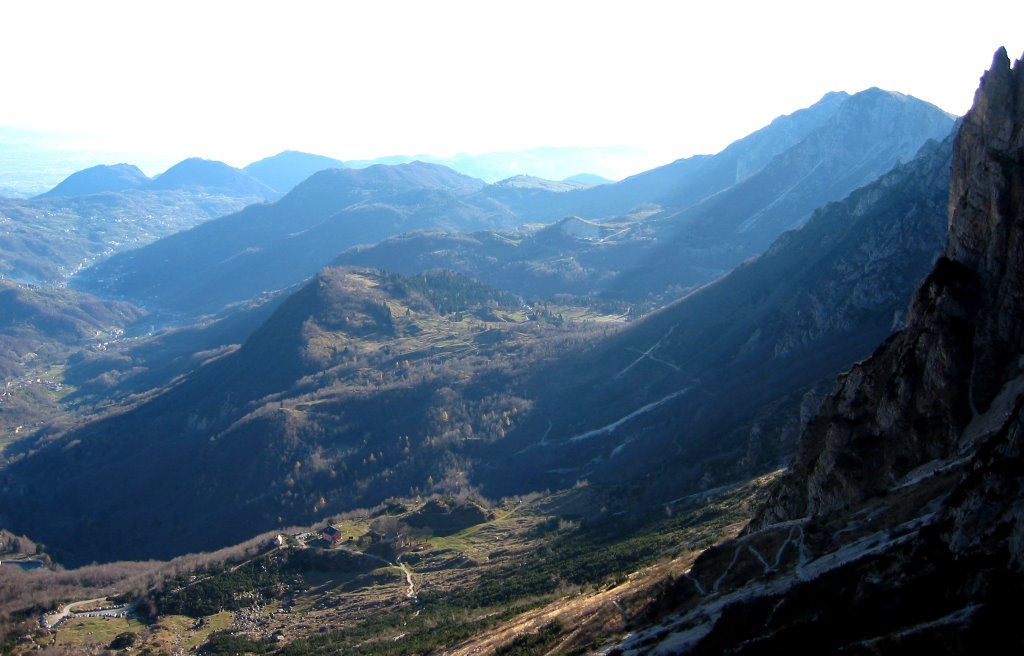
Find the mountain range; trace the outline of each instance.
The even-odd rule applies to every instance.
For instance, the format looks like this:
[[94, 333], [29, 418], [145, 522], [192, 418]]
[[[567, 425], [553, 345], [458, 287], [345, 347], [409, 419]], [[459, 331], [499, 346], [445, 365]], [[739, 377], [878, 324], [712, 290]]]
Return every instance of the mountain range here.
[[[611, 184], [515, 176], [493, 182], [421, 161], [352, 168], [337, 160], [288, 151], [239, 170], [218, 162], [189, 159], [151, 180], [129, 164], [81, 170], [42, 198], [0, 202], [5, 270], [24, 278], [71, 274], [52, 263], [75, 261], [74, 292], [0, 281], [0, 427], [18, 436], [1, 436], [0, 550], [78, 569], [44, 573], [35, 581], [78, 580], [83, 600], [110, 594], [133, 618], [120, 636], [56, 630], [85, 648], [164, 650], [187, 642], [207, 653], [785, 653], [1014, 652], [1024, 646], [1013, 603], [1024, 591], [1024, 419], [1024, 67], [1000, 50], [967, 115], [958, 121], [923, 101], [881, 89], [831, 94], [712, 155], [688, 158]], [[71, 611], [9, 566], [0, 571], [0, 635], [20, 626], [0, 648], [26, 652], [51, 639], [38, 614], [62, 623]], [[233, 211], [130, 250], [120, 240], [152, 229], [134, 213], [183, 199], [184, 208], [234, 202]], [[228, 551], [162, 563], [142, 562], [223, 548]]]
[[555, 487], [578, 479], [661, 478], [665, 488], [679, 493], [715, 482], [739, 480], [784, 463], [793, 449], [802, 419], [814, 409], [818, 390], [842, 369], [863, 358], [901, 324], [907, 300], [940, 251], [945, 234], [951, 140], [926, 144], [918, 156], [843, 200], [821, 208], [803, 228], [783, 234], [762, 256], [742, 265], [728, 275], [641, 320], [583, 354], [539, 372], [547, 391], [535, 399], [531, 418], [509, 436], [510, 461], [504, 467], [511, 472], [555, 472], [534, 484]]
[[218, 161], [190, 158], [176, 164], [159, 175], [151, 179], [135, 166], [127, 164], [99, 165], [72, 174], [55, 187], [36, 198], [48, 198], [76, 196], [108, 192], [119, 192], [127, 190], [188, 191], [212, 193], [247, 198], [274, 199], [281, 194], [245, 172]]
[[[567, 147], [545, 147], [516, 151], [456, 155], [449, 157], [399, 155], [348, 161], [297, 151], [284, 151], [245, 166], [242, 171], [281, 194], [285, 193], [308, 176], [328, 168], [364, 168], [378, 164], [396, 164], [424, 161], [445, 165], [467, 175], [494, 182], [518, 175], [528, 174], [554, 180], [560, 180], [579, 175], [590, 176], [586, 184], [601, 184], [647, 168], [652, 162], [651, 155], [639, 149], [620, 146], [579, 148]], [[79, 170], [87, 170], [97, 162], [128, 161], [147, 170], [161, 170], [167, 162], [154, 159], [151, 154], [88, 150], [80, 136], [48, 133], [0, 126], [0, 197], [25, 198], [43, 193]]]
[[[315, 519], [321, 498], [327, 509], [372, 503], [453, 477], [453, 465], [489, 495], [513, 494], [585, 480], [648, 480], [646, 495], [661, 499], [774, 467], [792, 451], [806, 392], [871, 350], [898, 325], [900, 311], [939, 250], [944, 233], [950, 141], [927, 143], [916, 158], [844, 200], [824, 208], [802, 229], [782, 235], [766, 254], [720, 280], [611, 336], [559, 318], [566, 309], [530, 307], [538, 320], [510, 319], [482, 301], [461, 311], [413, 299], [443, 297], [442, 289], [472, 290], [468, 279], [433, 278], [415, 294], [410, 279], [363, 269], [327, 269], [283, 302], [239, 348], [213, 351], [194, 372], [133, 407], [68, 432], [39, 435], [6, 471], [8, 489], [19, 491], [3, 520], [50, 543], [66, 559], [158, 555], [228, 543], [259, 527]], [[200, 279], [252, 285], [239, 299], [266, 287], [265, 280], [230, 272], [231, 241], [215, 235], [244, 224], [252, 253], [271, 252], [284, 209], [291, 210], [293, 238], [324, 218], [352, 217], [354, 209], [330, 214], [353, 199], [403, 197], [413, 183], [449, 197], [478, 195], [484, 184], [432, 164], [319, 172], [275, 205], [257, 206], [137, 251], [140, 262], [180, 262], [182, 251], [196, 258], [186, 271], [202, 271], [197, 262], [215, 262], [217, 274], [194, 278], [124, 275], [132, 284], [191, 285], [178, 298], [182, 309], [217, 290]], [[43, 522], [33, 521], [35, 504], [51, 505], [57, 496], [89, 505], [90, 525], [72, 528], [85, 508], [69, 501]], [[85, 490], [144, 500], [137, 509], [96, 507]], [[128, 517], [146, 527], [134, 540], [99, 538]], [[32, 483], [44, 469], [62, 482], [44, 489]], [[298, 477], [292, 466], [314, 455], [318, 466]], [[589, 346], [559, 353], [566, 338]], [[311, 240], [293, 251], [310, 262]], [[393, 443], [392, 435], [416, 435], [415, 441]], [[521, 312], [522, 301], [510, 301], [505, 311]], [[336, 485], [341, 471], [349, 485]]]
[[1013, 651], [1024, 645], [1011, 608], [1023, 589], [1021, 536], [1024, 498], [1021, 491], [1024, 392], [1019, 355], [1024, 344], [1024, 306], [1021, 302], [1024, 208], [1019, 193], [1024, 175], [1024, 67], [998, 51], [955, 143], [949, 204], [949, 233], [944, 252], [915, 294], [904, 328], [840, 378], [803, 434], [795, 461], [740, 537], [705, 553], [668, 595], [677, 609], [654, 630], [637, 633], [618, 648], [621, 653], [645, 653], [668, 644], [674, 653], [778, 653], [812, 642], [823, 652], [867, 653]]
[[[301, 282], [330, 262], [377, 267], [409, 274], [445, 267], [531, 297], [555, 293], [590, 294], [605, 292], [634, 301], [703, 284], [763, 249], [785, 229], [801, 224], [815, 206], [840, 197], [884, 172], [897, 161], [911, 158], [925, 139], [946, 137], [953, 119], [927, 103], [874, 89], [851, 96], [831, 93], [813, 107], [781, 119], [713, 157], [685, 160], [614, 184], [577, 189], [505, 183], [489, 185], [437, 165], [421, 163], [319, 172], [274, 205], [252, 207], [135, 251], [119, 254], [76, 276], [74, 285], [82, 290], [182, 312], [214, 312], [225, 305]], [[401, 233], [441, 229], [448, 233], [521, 226], [528, 221], [560, 219], [563, 214], [633, 214], [604, 227], [566, 233], [566, 227], [590, 225], [577, 222], [518, 236], [485, 236], [483, 240], [456, 238], [455, 248], [437, 248], [432, 234], [401, 238], [399, 252], [389, 253], [394, 241], [334, 259], [342, 250], [358, 244], [371, 244]], [[659, 275], [643, 264], [652, 261], [665, 263]], [[659, 243], [673, 253], [651, 257]]]
[[181, 312], [213, 312], [230, 303], [244, 301], [262, 293], [285, 288], [307, 279], [346, 247], [425, 227], [455, 230], [488, 226], [512, 226], [515, 217], [500, 209], [484, 208], [469, 200], [485, 183], [437, 165], [416, 163], [394, 166], [376, 166], [365, 169], [328, 169], [312, 176], [275, 204], [255, 205], [142, 248], [114, 256], [75, 278], [74, 286]]
[[[639, 303], [655, 297], [664, 302], [712, 280], [765, 249], [780, 233], [803, 224], [815, 208], [842, 197], [879, 176], [898, 162], [910, 160], [924, 141], [948, 136], [953, 119], [932, 106], [907, 96], [871, 89], [854, 95], [830, 94], [810, 108], [780, 119], [714, 156], [685, 159], [614, 184], [576, 191], [501, 199], [532, 219], [560, 219], [554, 211], [575, 215], [527, 234], [406, 235], [342, 254], [335, 263], [379, 267], [408, 273], [433, 268], [450, 268], [526, 295], [603, 295]], [[533, 202], [548, 214], [535, 213]]]
[[413, 156], [400, 155], [361, 160], [347, 160], [346, 167], [359, 168], [380, 164], [392, 165], [420, 161], [442, 165], [491, 183], [519, 175], [530, 175], [550, 180], [561, 181], [580, 175], [593, 175], [605, 181], [619, 180], [634, 171], [645, 170], [653, 158], [641, 149], [625, 146], [595, 147], [557, 147], [547, 146], [523, 150], [473, 154], [465, 153], [444, 157], [421, 154]]

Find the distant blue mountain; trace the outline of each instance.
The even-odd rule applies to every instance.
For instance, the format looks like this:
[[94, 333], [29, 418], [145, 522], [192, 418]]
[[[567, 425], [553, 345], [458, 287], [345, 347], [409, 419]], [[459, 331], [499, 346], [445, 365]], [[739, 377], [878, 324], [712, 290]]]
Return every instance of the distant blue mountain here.
[[497, 208], [476, 206], [468, 200], [486, 184], [439, 165], [417, 162], [395, 166], [375, 166], [364, 169], [330, 169], [316, 173], [274, 204], [257, 204], [130, 252], [120, 253], [79, 274], [73, 284], [133, 298], [143, 298], [157, 306], [190, 312], [216, 311], [226, 304], [246, 300], [267, 291], [286, 288], [311, 276], [343, 250], [359, 243], [373, 243], [399, 233], [426, 229], [473, 230], [514, 226], [514, 217]]
[[167, 163], [160, 155], [127, 149], [92, 147], [83, 146], [83, 136], [57, 132], [47, 132], [0, 125], [0, 196], [12, 198], [30, 198], [49, 191], [70, 175], [101, 163], [118, 162], [131, 162], [145, 171], [161, 170]]
[[72, 174], [48, 192], [39, 195], [38, 198], [78, 196], [104, 192], [118, 192], [130, 189], [137, 189], [145, 186], [150, 182], [150, 178], [134, 165], [122, 163], [114, 165], [97, 165]]
[[563, 179], [562, 182], [572, 183], [576, 183], [593, 186], [597, 185], [614, 183], [616, 181], [595, 174], [585, 173], [581, 173]]
[[278, 198], [283, 195], [239, 169], [230, 166], [222, 162], [197, 158], [189, 158], [177, 164], [158, 176], [148, 185], [148, 189], [163, 190], [193, 190], [202, 189], [237, 196], [254, 196], [270, 200]]
[[335, 168], [346, 168], [345, 163], [339, 160], [319, 155], [296, 151], [288, 150], [273, 156], [268, 157], [252, 163], [241, 169], [246, 173], [271, 188], [282, 193], [286, 193], [313, 174], [323, 170]]
[[897, 162], [910, 160], [928, 139], [944, 138], [953, 127], [953, 118], [931, 104], [897, 93], [871, 89], [856, 94], [830, 93], [811, 107], [778, 118], [766, 127], [734, 143], [718, 154], [689, 157], [610, 184], [565, 191], [533, 185], [501, 183], [486, 186], [473, 200], [481, 205], [504, 207], [522, 223], [552, 224], [548, 229], [512, 236], [489, 234], [449, 236], [427, 233], [403, 236], [343, 253], [334, 263], [380, 268], [408, 275], [435, 268], [452, 269], [491, 285], [530, 297], [566, 293], [584, 295], [604, 294], [638, 303], [661, 296], [669, 299], [706, 283], [764, 251], [783, 232], [804, 225], [815, 209], [843, 197], [891, 169]]
[[[75, 172], [52, 189], [36, 197], [38, 198], [71, 197], [106, 192], [119, 192], [134, 189], [138, 190], [208, 192], [234, 197], [274, 200], [281, 197], [284, 193], [241, 170], [230, 166], [222, 162], [197, 158], [189, 158], [173, 166], [154, 178], [149, 178], [138, 168], [132, 164], [99, 165]], [[331, 162], [338, 161], [322, 158]]]
[[630, 173], [650, 168], [652, 157], [646, 152], [637, 148], [626, 146], [605, 147], [541, 147], [523, 150], [472, 154], [462, 153], [447, 157], [440, 157], [422, 154], [414, 156], [395, 155], [368, 160], [352, 160], [345, 163], [351, 168], [362, 168], [377, 164], [401, 164], [419, 160], [444, 165], [466, 175], [490, 182], [495, 182], [521, 175], [527, 175], [549, 180], [563, 180], [582, 171], [587, 171], [607, 178], [618, 179]]

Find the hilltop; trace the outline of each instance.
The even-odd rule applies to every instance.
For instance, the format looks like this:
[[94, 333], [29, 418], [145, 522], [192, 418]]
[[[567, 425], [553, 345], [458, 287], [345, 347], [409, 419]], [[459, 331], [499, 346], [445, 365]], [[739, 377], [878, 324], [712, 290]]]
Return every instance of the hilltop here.
[[150, 178], [134, 165], [121, 163], [114, 165], [98, 165], [72, 174], [48, 192], [41, 194], [36, 198], [50, 198], [60, 196], [78, 196], [106, 192], [118, 192], [130, 189], [137, 189], [145, 186], [150, 182]]
[[245, 173], [282, 194], [289, 192], [297, 185], [319, 171], [332, 168], [345, 168], [344, 162], [328, 157], [296, 151], [284, 151], [277, 154], [252, 163], [242, 169]]

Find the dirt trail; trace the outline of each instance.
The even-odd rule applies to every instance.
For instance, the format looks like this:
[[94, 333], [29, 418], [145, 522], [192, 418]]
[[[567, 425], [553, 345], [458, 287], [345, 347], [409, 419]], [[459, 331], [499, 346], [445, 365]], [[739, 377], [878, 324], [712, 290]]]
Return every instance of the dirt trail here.
[[379, 556], [363, 552], [353, 551], [346, 549], [350, 553], [363, 556], [380, 562], [392, 567], [396, 567], [402, 570], [407, 584], [407, 590], [406, 597], [410, 599], [417, 599], [414, 582], [412, 576], [412, 570], [398, 559], [394, 562], [389, 561]]
[[417, 597], [411, 571], [405, 563], [398, 562], [398, 566], [403, 570], [408, 587], [406, 597], [415, 600]]

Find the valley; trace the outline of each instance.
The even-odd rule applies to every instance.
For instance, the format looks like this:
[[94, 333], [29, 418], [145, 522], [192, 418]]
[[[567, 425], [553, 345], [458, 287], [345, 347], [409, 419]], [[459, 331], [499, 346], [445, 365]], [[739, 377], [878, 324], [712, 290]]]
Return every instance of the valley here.
[[9, 281], [31, 284], [64, 286], [71, 277], [118, 251], [135, 248], [243, 207], [258, 198], [251, 196], [236, 197], [225, 193], [210, 193], [187, 190], [131, 191], [100, 193], [80, 197], [19, 200], [0, 199], [0, 274]]
[[[880, 89], [830, 93], [709, 155], [695, 155], [615, 182], [518, 175], [491, 183], [434, 162], [406, 161], [355, 168], [339, 159], [290, 150], [240, 168], [192, 156], [151, 179], [129, 163], [85, 168], [36, 198], [0, 201], [0, 653], [279, 654], [633, 654], [798, 652], [811, 640], [825, 652], [888, 653], [924, 648], [943, 654], [1024, 645], [1003, 601], [1024, 592], [1021, 495], [1022, 337], [1024, 71], [1000, 49], [963, 119], [909, 95]], [[483, 170], [487, 157], [453, 156]]]
[[[343, 538], [334, 546], [321, 537], [324, 529], [297, 530], [270, 541], [261, 553], [236, 564], [210, 565], [204, 574], [174, 576], [130, 606], [106, 611], [87, 610], [114, 604], [101, 598], [81, 602], [46, 619], [50, 626], [62, 617], [55, 644], [84, 649], [101, 649], [120, 635], [136, 649], [164, 650], [206, 644], [207, 654], [242, 649], [254, 652], [319, 653], [325, 649], [356, 648], [367, 653], [396, 653], [460, 642], [459, 653], [518, 644], [528, 634], [536, 645], [547, 643], [580, 650], [607, 636], [607, 624], [622, 632], [624, 619], [641, 612], [664, 576], [685, 571], [702, 546], [736, 533], [775, 475], [694, 501], [684, 500], [639, 514], [622, 497], [623, 490], [602, 490], [586, 485], [555, 494], [506, 499], [496, 506], [482, 507], [472, 498], [392, 501], [387, 507], [347, 514], [325, 525], [338, 528]], [[36, 648], [25, 643], [14, 654]], [[318, 630], [322, 626], [336, 627], [330, 634]]]
[[898, 162], [912, 160], [925, 141], [946, 139], [952, 127], [952, 118], [922, 101], [873, 88], [857, 94], [828, 94], [813, 106], [776, 119], [770, 125], [734, 143], [716, 155], [687, 158], [628, 178], [616, 184], [563, 192], [513, 196], [501, 183], [484, 188], [477, 195], [499, 199], [510, 209], [547, 226], [514, 234], [497, 231], [458, 234], [429, 232], [403, 235], [346, 250], [333, 263], [377, 267], [404, 273], [433, 268], [454, 269], [492, 285], [528, 295], [596, 295], [638, 305], [645, 312], [661, 306], [717, 278], [767, 249], [783, 232], [803, 226], [815, 210], [875, 180]]

